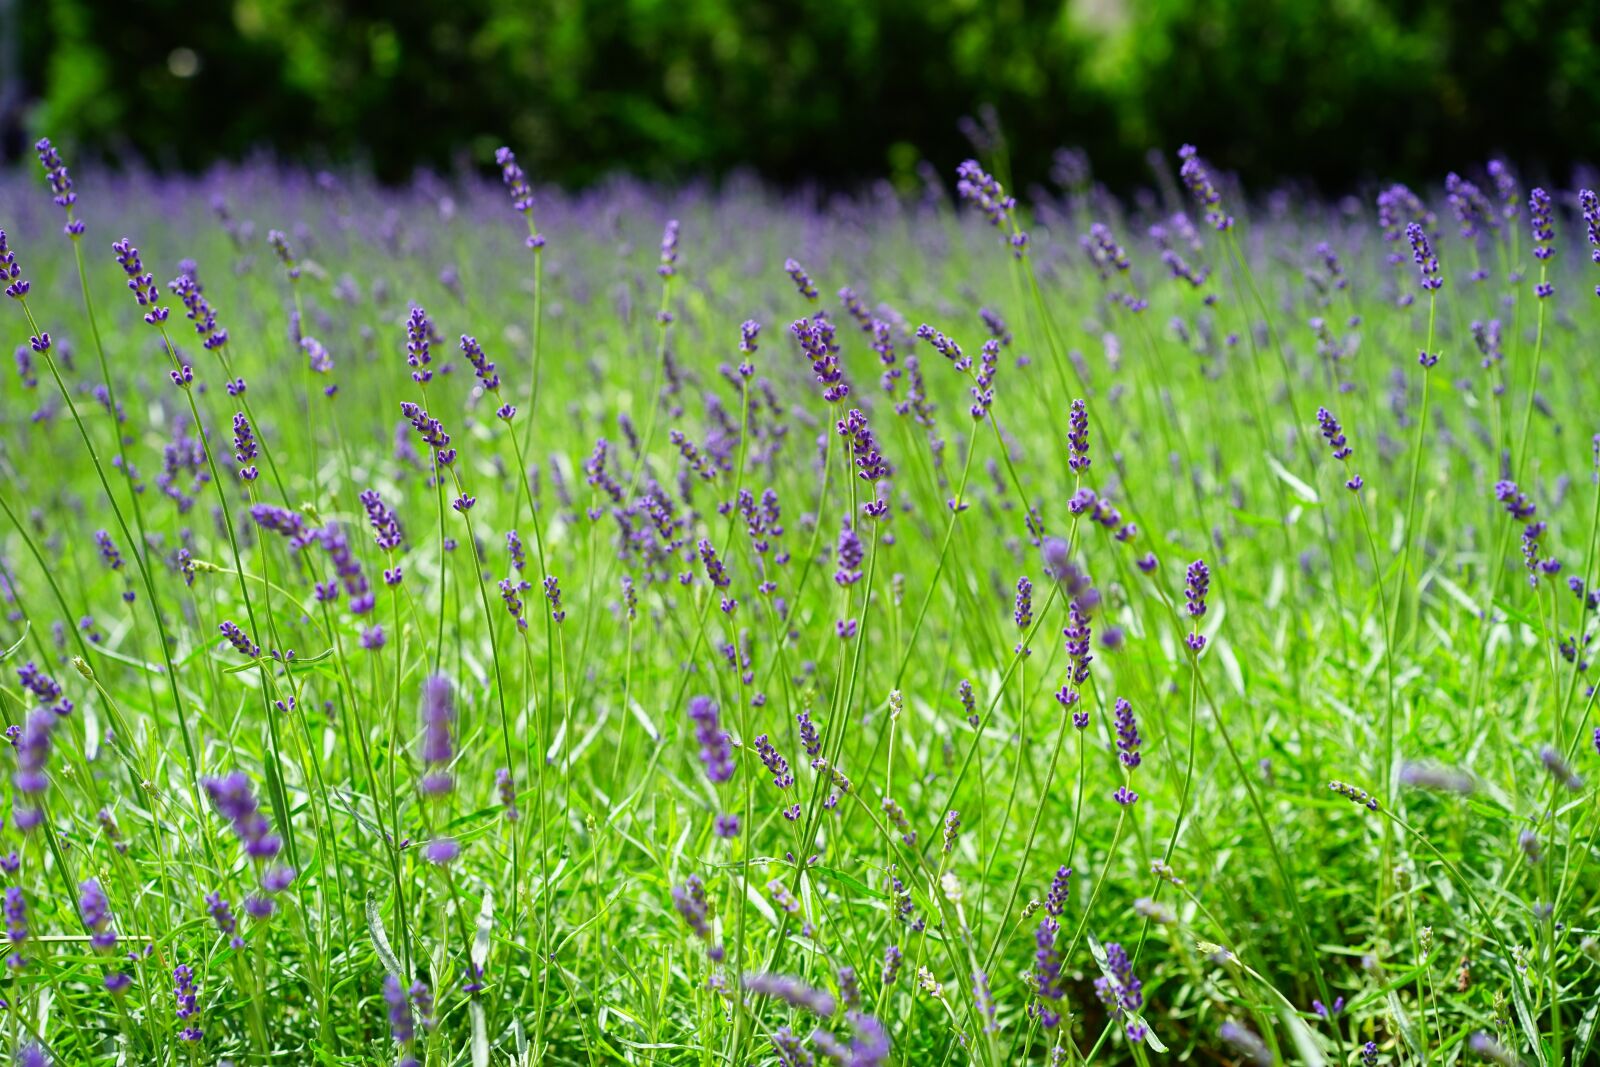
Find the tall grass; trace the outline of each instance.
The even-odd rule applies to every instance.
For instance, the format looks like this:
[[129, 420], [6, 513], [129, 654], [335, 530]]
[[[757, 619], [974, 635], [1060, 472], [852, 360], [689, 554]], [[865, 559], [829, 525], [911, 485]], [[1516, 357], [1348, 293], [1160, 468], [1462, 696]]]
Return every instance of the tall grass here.
[[670, 191], [623, 180], [579, 195], [537, 189], [520, 220], [498, 184], [425, 175], [403, 190], [255, 164], [189, 179], [89, 172], [59, 207], [35, 172], [0, 178], [17, 361], [0, 392], [1, 705], [15, 752], [0, 851], [8, 943], [0, 1032], [16, 1062], [72, 1063], [1016, 1064], [1593, 1062], [1600, 984], [1596, 715], [1589, 673], [1600, 513], [1592, 202], [1554, 193], [1553, 242], [1529, 232], [1529, 204], [1504, 167], [1432, 204], [1391, 188], [1380, 211], [1273, 196], [1257, 207], [1193, 168], [1128, 206], [1084, 182], [1012, 203], [980, 169], [961, 175], [989, 221], [943, 194], [782, 195], [745, 183]]

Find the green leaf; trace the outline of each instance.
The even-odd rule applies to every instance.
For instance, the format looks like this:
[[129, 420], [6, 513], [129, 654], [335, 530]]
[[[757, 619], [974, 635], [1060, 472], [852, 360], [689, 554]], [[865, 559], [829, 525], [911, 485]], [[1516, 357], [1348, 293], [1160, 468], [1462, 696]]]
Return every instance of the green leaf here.
[[365, 909], [367, 921], [376, 953], [388, 973], [404, 983], [409, 980], [394, 952], [385, 926], [381, 916], [376, 896], [369, 891], [366, 898]]
[[31, 623], [25, 621], [22, 634], [14, 644], [0, 653], [0, 662], [4, 661], [17, 652], [18, 649], [22, 646], [26, 639], [31, 627]]
[[1286, 484], [1299, 496], [1309, 504], [1320, 504], [1320, 499], [1315, 489], [1293, 474], [1272, 455], [1268, 454], [1264, 456], [1266, 462], [1276, 476]]
[[480, 1002], [475, 999], [469, 1002], [469, 1012], [471, 1023], [471, 1060], [473, 1067], [488, 1067], [490, 1061], [489, 1048], [484, 1010]]

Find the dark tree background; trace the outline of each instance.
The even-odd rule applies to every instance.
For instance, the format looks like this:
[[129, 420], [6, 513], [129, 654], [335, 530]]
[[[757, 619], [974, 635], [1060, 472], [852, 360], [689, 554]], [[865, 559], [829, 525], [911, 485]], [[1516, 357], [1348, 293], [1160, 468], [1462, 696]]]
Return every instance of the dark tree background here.
[[466, 160], [483, 166], [496, 144], [509, 143], [539, 178], [577, 184], [618, 169], [654, 177], [690, 177], [750, 165], [773, 180], [846, 184], [886, 174], [908, 181], [919, 158], [947, 169], [971, 150], [957, 120], [991, 104], [1006, 132], [1019, 181], [1043, 178], [1054, 147], [1080, 144], [1111, 183], [1142, 178], [1145, 150], [1189, 141], [1251, 180], [1305, 177], [1332, 191], [1372, 176], [1430, 179], [1499, 151], [1530, 167], [1557, 172], [1600, 145], [1600, 0], [1068, 0], [190, 0], [0, 0], [0, 123], [10, 158], [45, 131], [83, 158], [189, 169], [263, 148], [314, 164], [360, 162], [389, 179]]

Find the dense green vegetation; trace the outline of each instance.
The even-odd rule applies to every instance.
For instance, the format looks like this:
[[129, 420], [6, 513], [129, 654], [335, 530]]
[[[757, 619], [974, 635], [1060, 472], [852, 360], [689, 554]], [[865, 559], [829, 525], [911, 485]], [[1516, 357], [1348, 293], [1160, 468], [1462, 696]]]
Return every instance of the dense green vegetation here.
[[973, 149], [956, 120], [992, 104], [1018, 152], [1018, 187], [1047, 179], [1050, 148], [1081, 145], [1116, 188], [1147, 179], [1145, 149], [1196, 140], [1221, 164], [1258, 183], [1307, 176], [1336, 192], [1363, 178], [1423, 179], [1497, 152], [1561, 176], [1600, 142], [1600, 0], [1521, 0], [1471, 5], [1434, 0], [1083, 0], [1073, 3], [874, 0], [867, 2], [736, 0], [399, 0], [373, 5], [341, 0], [144, 0], [135, 17], [114, 0], [44, 0], [18, 5], [23, 99], [34, 100], [26, 128], [53, 135], [78, 151], [191, 168], [264, 148], [310, 162], [365, 160], [387, 179], [484, 160], [503, 141], [518, 144], [529, 173], [570, 185], [610, 172], [685, 179], [751, 165], [770, 179], [852, 183], [891, 174], [909, 186], [919, 158], [947, 173]]
[[254, 166], [190, 179], [66, 172], [43, 145], [56, 203], [36, 171], [0, 182], [5, 329], [16, 354], [0, 392], [0, 713], [7, 728], [0, 830], [0, 1046], [20, 1064], [916, 1065], [1594, 1063], [1600, 1010], [1600, 736], [1592, 684], [1600, 541], [1595, 197], [1525, 188], [1498, 162], [1433, 206], [1397, 186], [1370, 209], [1280, 198], [1262, 212], [1223, 196], [1192, 149], [1171, 200], [1130, 207], [1085, 190], [1015, 206], [975, 162], [962, 166], [963, 208], [936, 194], [810, 202], [747, 184], [713, 193], [620, 182], [575, 197], [529, 187], [506, 155], [507, 190], [472, 177], [385, 189], [358, 178]]

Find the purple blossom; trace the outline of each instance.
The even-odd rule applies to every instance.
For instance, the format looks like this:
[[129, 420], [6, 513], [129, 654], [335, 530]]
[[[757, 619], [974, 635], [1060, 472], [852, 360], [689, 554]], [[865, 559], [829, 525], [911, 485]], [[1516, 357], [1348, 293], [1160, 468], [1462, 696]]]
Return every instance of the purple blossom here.
[[1034, 962], [1031, 974], [1035, 991], [1039, 999], [1037, 1014], [1041, 1025], [1046, 1029], [1054, 1029], [1060, 1022], [1059, 1013], [1044, 1001], [1059, 1001], [1063, 992], [1060, 984], [1062, 960], [1056, 945], [1056, 937], [1059, 930], [1059, 922], [1052, 916], [1046, 916], [1036, 929]]
[[22, 889], [14, 885], [6, 888], [4, 892], [3, 908], [7, 931], [7, 938], [12, 950], [7, 959], [8, 966], [14, 970], [22, 968], [26, 961], [21, 951], [30, 935], [30, 931], [26, 898]]
[[679, 221], [671, 218], [665, 225], [660, 248], [660, 263], [656, 272], [663, 278], [670, 278], [675, 275], [678, 256]]
[[807, 986], [801, 979], [785, 975], [768, 973], [747, 973], [743, 979], [744, 988], [759, 996], [770, 996], [784, 1001], [792, 1006], [822, 1017], [832, 1017], [837, 1007], [835, 999], [830, 993]]
[[1072, 872], [1070, 867], [1063, 865], [1057, 869], [1045, 899], [1044, 906], [1046, 911], [1050, 916], [1058, 918], [1063, 914], [1068, 897]]
[[224, 776], [204, 778], [201, 783], [217, 812], [231, 823], [234, 832], [244, 846], [246, 854], [253, 860], [269, 861], [277, 857], [283, 846], [282, 838], [273, 832], [267, 817], [261, 812], [249, 777], [241, 770], [236, 770]]
[[1091, 466], [1088, 419], [1085, 402], [1081, 399], [1074, 399], [1071, 404], [1069, 417], [1068, 448], [1069, 453], [1068, 466], [1075, 474], [1080, 474]]
[[473, 366], [475, 374], [485, 392], [492, 393], [498, 390], [501, 382], [494, 363], [488, 360], [479, 342], [472, 336], [461, 334], [460, 339], [460, 348], [463, 354]]
[[454, 782], [448, 767], [454, 757], [453, 732], [455, 713], [452, 685], [443, 675], [432, 675], [423, 684], [423, 733], [421, 756], [426, 768], [421, 787], [423, 794], [430, 796], [443, 796], [453, 791]]
[[784, 264], [784, 270], [789, 274], [801, 296], [812, 303], [818, 301], [819, 295], [809, 275], [798, 261], [792, 258], [787, 258]]
[[843, 371], [838, 359], [839, 347], [835, 341], [835, 328], [825, 312], [820, 311], [807, 319], [796, 320], [789, 328], [810, 363], [817, 382], [825, 386], [822, 398], [831, 405], [842, 400], [849, 394], [850, 387], [844, 380]]
[[6, 282], [5, 294], [20, 302], [28, 293], [31, 286], [29, 281], [21, 278], [21, 270], [14, 251], [10, 249], [6, 232], [0, 228], [0, 279]]
[[710, 941], [712, 936], [709, 918], [709, 904], [706, 896], [704, 884], [698, 875], [691, 874], [682, 885], [674, 886], [672, 890], [672, 899], [676, 909], [695, 934], [703, 940]]
[[407, 322], [407, 364], [413, 368], [412, 377], [415, 382], [426, 385], [432, 379], [431, 360], [431, 345], [433, 326], [424, 309], [415, 305], [411, 310]]
[[1234, 220], [1222, 210], [1220, 194], [1213, 183], [1208, 170], [1200, 159], [1196, 147], [1186, 144], [1180, 148], [1178, 154], [1182, 162], [1180, 166], [1180, 176], [1196, 201], [1206, 212], [1207, 221], [1219, 232], [1224, 232], [1232, 228]]
[[690, 699], [688, 713], [696, 728], [696, 739], [700, 746], [700, 758], [705, 765], [708, 779], [714, 783], [724, 782], [732, 778], [735, 768], [727, 735], [721, 728], [717, 704], [707, 696], [695, 696]]
[[241, 479], [248, 482], [256, 480], [259, 475], [258, 468], [251, 463], [259, 453], [249, 421], [243, 412], [236, 412], [233, 419], [234, 457], [240, 465], [238, 474]]
[[1424, 291], [1433, 292], [1442, 287], [1442, 281], [1438, 259], [1433, 253], [1429, 239], [1423, 228], [1415, 222], [1407, 223], [1406, 234], [1412, 250], [1413, 258], [1419, 269], [1421, 285]]
[[960, 164], [957, 170], [957, 193], [961, 199], [972, 203], [981, 210], [992, 226], [1003, 231], [1009, 229], [1013, 231], [1008, 237], [1008, 243], [1018, 259], [1022, 256], [1028, 241], [1027, 233], [1016, 230], [1014, 218], [1016, 202], [993, 176], [986, 172], [977, 161], [969, 159]]
[[1096, 979], [1094, 983], [1097, 995], [1113, 1018], [1139, 1011], [1143, 1004], [1142, 991], [1142, 982], [1134, 975], [1131, 963], [1123, 946], [1115, 942], [1105, 944], [1106, 966], [1109, 974]]
[[1124, 766], [1130, 770], [1139, 766], [1141, 761], [1139, 750], [1142, 741], [1131, 705], [1126, 699], [1118, 697], [1115, 702], [1116, 745], [1120, 760]]
[[180, 963], [174, 969], [175, 1017], [186, 1024], [178, 1035], [180, 1040], [186, 1042], [199, 1042], [203, 1036], [203, 1031], [196, 1023], [188, 1021], [197, 1013], [197, 992], [192, 968], [188, 964]]
[[385, 505], [376, 489], [369, 488], [363, 491], [359, 497], [366, 511], [369, 523], [373, 531], [376, 545], [387, 554], [399, 548], [403, 540], [403, 533], [395, 513]]
[[138, 307], [148, 309], [143, 316], [147, 324], [158, 326], [166, 321], [170, 312], [159, 304], [159, 290], [152, 276], [144, 270], [138, 251], [126, 237], [112, 245], [117, 261], [128, 277], [127, 287], [134, 293]]

